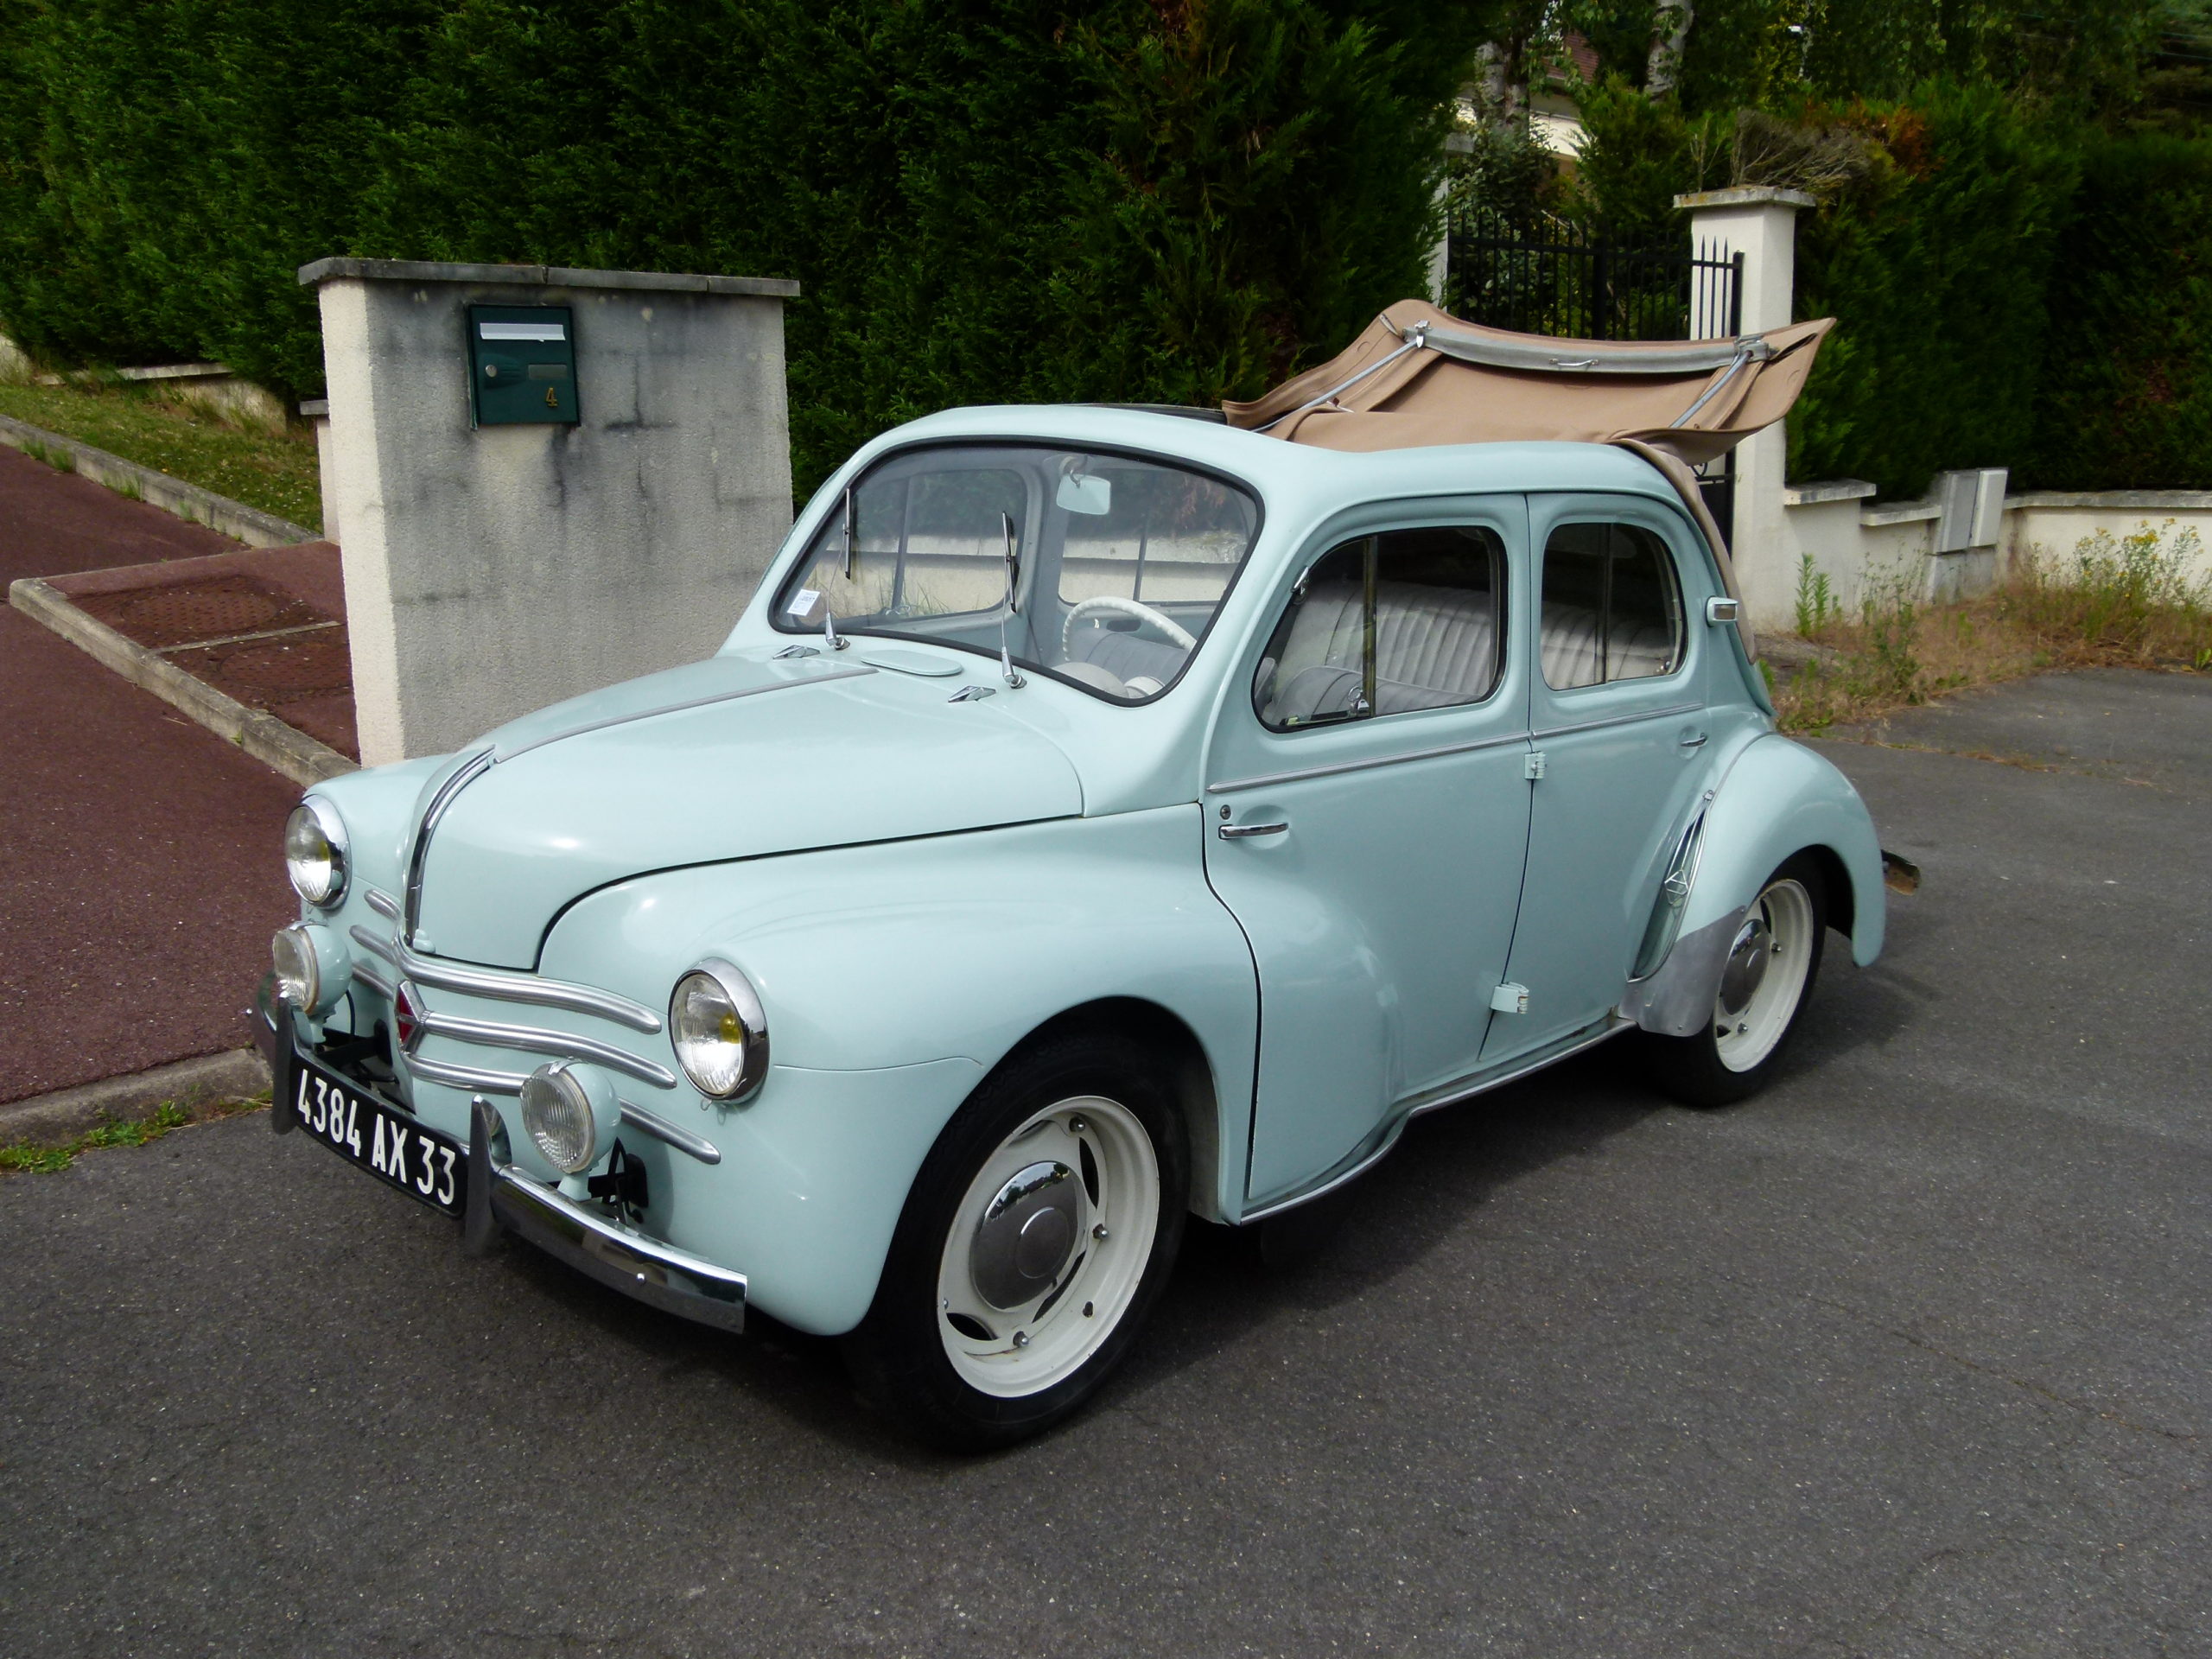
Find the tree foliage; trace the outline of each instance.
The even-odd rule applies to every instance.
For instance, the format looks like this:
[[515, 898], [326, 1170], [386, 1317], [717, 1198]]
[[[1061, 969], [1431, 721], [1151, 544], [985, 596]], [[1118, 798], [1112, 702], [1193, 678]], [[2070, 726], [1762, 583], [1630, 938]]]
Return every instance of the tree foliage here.
[[951, 403], [1060, 398], [1182, 401], [1247, 395], [1336, 348], [1382, 306], [1419, 289], [1435, 224], [1442, 123], [1485, 22], [1481, 0], [0, 0], [0, 326], [48, 358], [84, 362], [213, 356], [293, 396], [316, 391], [322, 374], [314, 298], [294, 281], [296, 267], [323, 254], [719, 271], [798, 277], [805, 291], [788, 318], [796, 465], [804, 488], [883, 426]]

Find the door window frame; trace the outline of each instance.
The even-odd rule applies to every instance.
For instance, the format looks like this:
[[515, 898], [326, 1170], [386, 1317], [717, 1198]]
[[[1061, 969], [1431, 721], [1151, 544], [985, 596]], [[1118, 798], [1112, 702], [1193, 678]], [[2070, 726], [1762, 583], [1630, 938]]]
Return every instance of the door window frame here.
[[[1227, 747], [1288, 766], [1351, 759], [1379, 744], [1417, 746], [1426, 740], [1448, 737], [1447, 728], [1465, 722], [1495, 723], [1506, 710], [1517, 735], [1526, 736], [1529, 668], [1524, 639], [1531, 592], [1528, 497], [1519, 491], [1383, 499], [1338, 511], [1310, 531], [1284, 566], [1246, 639], [1245, 649], [1224, 681], [1207, 767], [1224, 748], [1224, 721], [1242, 721], [1243, 730]], [[1503, 546], [1499, 566], [1504, 586], [1497, 629], [1503, 652], [1496, 681], [1484, 700], [1274, 730], [1261, 720], [1255, 694], [1259, 669], [1300, 582], [1334, 550], [1348, 542], [1389, 531], [1456, 526], [1484, 527], [1497, 536]]]

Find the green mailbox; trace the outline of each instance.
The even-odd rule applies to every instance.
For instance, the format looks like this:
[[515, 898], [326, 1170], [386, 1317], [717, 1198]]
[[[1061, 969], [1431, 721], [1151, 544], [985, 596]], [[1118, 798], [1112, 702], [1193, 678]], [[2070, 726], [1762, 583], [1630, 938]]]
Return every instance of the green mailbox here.
[[519, 423], [576, 423], [580, 419], [575, 378], [572, 312], [566, 307], [513, 307], [478, 305], [467, 308], [474, 423], [478, 426]]

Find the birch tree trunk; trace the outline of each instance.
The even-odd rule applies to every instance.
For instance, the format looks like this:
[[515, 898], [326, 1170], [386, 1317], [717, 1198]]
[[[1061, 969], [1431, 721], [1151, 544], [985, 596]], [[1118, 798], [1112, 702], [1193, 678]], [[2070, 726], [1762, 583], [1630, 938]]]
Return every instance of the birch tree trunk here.
[[1656, 99], [1671, 95], [1679, 84], [1683, 53], [1694, 16], [1692, 0], [1656, 0], [1655, 13], [1656, 31], [1647, 65], [1646, 93]]

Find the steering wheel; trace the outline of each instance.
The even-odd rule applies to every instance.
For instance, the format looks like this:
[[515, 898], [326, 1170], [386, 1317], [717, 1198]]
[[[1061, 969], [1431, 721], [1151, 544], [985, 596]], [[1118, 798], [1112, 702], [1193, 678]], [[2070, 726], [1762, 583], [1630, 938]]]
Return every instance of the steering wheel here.
[[1127, 615], [1154, 626], [1172, 644], [1186, 652], [1195, 648], [1196, 638], [1169, 617], [1136, 600], [1113, 595], [1097, 595], [1078, 601], [1068, 613], [1064, 626], [1061, 647], [1063, 658], [1066, 657], [1073, 632], [1078, 621], [1097, 614], [1109, 613]]

